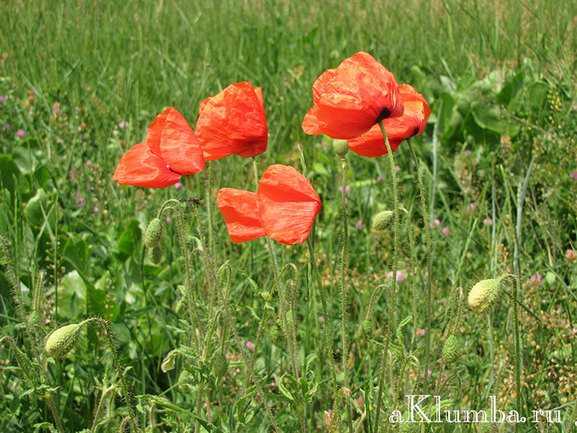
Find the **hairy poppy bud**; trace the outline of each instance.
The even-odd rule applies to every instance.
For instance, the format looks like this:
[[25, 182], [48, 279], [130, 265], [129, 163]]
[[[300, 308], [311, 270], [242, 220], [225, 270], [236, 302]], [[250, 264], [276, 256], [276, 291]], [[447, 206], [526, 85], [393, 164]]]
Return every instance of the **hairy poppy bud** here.
[[334, 151], [338, 156], [343, 157], [347, 154], [348, 150], [348, 145], [347, 141], [343, 140], [333, 140], [332, 145]]
[[385, 210], [378, 213], [373, 217], [372, 222], [372, 231], [382, 231], [387, 228], [392, 219], [394, 212], [389, 210]]
[[176, 358], [178, 354], [179, 353], [175, 350], [171, 350], [164, 359], [161, 364], [161, 370], [165, 373], [174, 369], [175, 367]]
[[45, 345], [45, 350], [48, 355], [56, 359], [64, 357], [73, 347], [80, 333], [83, 324], [70, 324], [59, 328], [54, 331], [47, 337]]
[[146, 229], [144, 237], [144, 243], [145, 247], [152, 249], [159, 245], [162, 234], [162, 226], [161, 222], [159, 218], [155, 218], [151, 220]]
[[443, 346], [442, 353], [442, 358], [447, 364], [451, 363], [455, 361], [459, 355], [460, 344], [458, 338], [454, 335], [450, 334], [446, 340]]
[[499, 293], [501, 278], [491, 279], [482, 280], [475, 284], [470, 291], [468, 297], [468, 304], [471, 310], [479, 313], [483, 312], [493, 305]]

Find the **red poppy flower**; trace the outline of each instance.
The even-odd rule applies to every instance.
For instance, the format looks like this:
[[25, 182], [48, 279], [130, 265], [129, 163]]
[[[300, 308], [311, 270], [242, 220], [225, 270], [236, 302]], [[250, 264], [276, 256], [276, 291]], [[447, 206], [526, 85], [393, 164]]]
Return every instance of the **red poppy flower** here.
[[373, 58], [369, 53], [359, 52], [345, 60], [335, 69], [329, 69], [319, 76], [313, 85], [313, 106], [304, 118], [302, 125], [304, 132], [310, 135], [319, 135], [324, 134], [336, 139], [349, 139], [357, 137], [366, 132], [381, 119], [400, 116], [403, 109], [399, 99], [397, 83], [393, 74]]
[[230, 238], [235, 243], [240, 243], [257, 239], [266, 235], [261, 223], [258, 209], [257, 194], [253, 192], [229, 188], [223, 188], [218, 191], [217, 198], [217, 205], [224, 218]]
[[[403, 116], [385, 119], [383, 123], [392, 150], [396, 151], [402, 141], [424, 132], [428, 118], [431, 112], [428, 103], [420, 93], [416, 92], [412, 86], [405, 84], [399, 86], [399, 93], [404, 109]], [[376, 157], [385, 155], [387, 151], [379, 125], [376, 125], [366, 133], [354, 139], [348, 141], [349, 148], [354, 152], [360, 155], [368, 157]]]
[[178, 182], [181, 176], [170, 170], [167, 166], [164, 160], [152, 152], [149, 146], [145, 143], [140, 143], [135, 145], [124, 154], [119, 163], [113, 176], [114, 180], [121, 184], [151, 188], [165, 188]]
[[313, 226], [314, 221], [321, 208], [321, 202], [319, 197], [305, 177], [292, 167], [281, 165], [272, 165], [264, 173], [260, 180], [257, 193], [227, 188], [219, 190], [217, 200], [218, 206], [225, 220], [229, 234], [233, 242], [238, 243], [253, 240], [265, 235], [282, 244], [296, 244], [304, 242], [308, 237]]
[[182, 114], [172, 107], [168, 107], [163, 110], [153, 121], [149, 126], [146, 142], [153, 152], [164, 160], [170, 169], [182, 175], [188, 175], [195, 174], [203, 170], [205, 166], [205, 162], [202, 151], [194, 132]]
[[206, 99], [201, 102], [195, 131], [204, 153], [205, 160], [217, 160], [232, 155], [238, 155], [244, 157], [253, 157], [265, 151], [267, 147], [268, 137], [268, 129], [262, 92], [260, 88], [254, 88], [250, 82], [241, 82], [230, 85], [217, 95]]
[[283, 244], [296, 244], [304, 242], [308, 238], [315, 219], [321, 208], [320, 198], [306, 178], [295, 169], [284, 165], [276, 164], [267, 168], [260, 180], [257, 194], [259, 204], [260, 218], [265, 231], [269, 237]]
[[113, 177], [118, 183], [149, 188], [164, 188], [178, 182], [181, 175], [189, 175], [197, 173], [203, 170], [205, 165], [203, 154], [193, 131], [182, 114], [172, 107], [167, 107], [150, 124], [145, 142], [136, 144], [124, 154], [119, 163]]

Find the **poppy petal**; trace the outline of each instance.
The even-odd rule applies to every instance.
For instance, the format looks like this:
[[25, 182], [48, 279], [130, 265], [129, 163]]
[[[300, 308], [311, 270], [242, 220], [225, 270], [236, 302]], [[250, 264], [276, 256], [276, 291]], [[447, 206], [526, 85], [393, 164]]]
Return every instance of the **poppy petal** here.
[[296, 244], [304, 242], [308, 237], [313, 226], [314, 221], [321, 208], [320, 198], [306, 178], [292, 167], [277, 164], [267, 168], [260, 180], [257, 194], [262, 225], [267, 235], [278, 242], [284, 244]]
[[230, 85], [217, 95], [206, 99], [201, 102], [196, 127], [196, 134], [207, 160], [216, 160], [232, 155], [238, 155], [244, 157], [253, 157], [265, 151], [268, 143], [268, 129], [262, 92], [260, 88], [254, 88], [250, 82], [241, 82]]
[[[430, 108], [422, 95], [417, 92], [409, 85], [404, 84], [399, 87], [400, 96], [404, 109], [403, 116], [388, 118], [383, 120], [383, 124], [392, 150], [395, 152], [402, 141], [424, 132], [430, 112]], [[362, 156], [371, 157], [376, 157], [386, 155], [387, 151], [379, 125], [377, 124], [364, 134], [358, 137], [348, 141], [349, 148], [354, 152]]]
[[165, 188], [178, 182], [181, 176], [169, 169], [161, 158], [154, 154], [146, 143], [136, 144], [125, 153], [120, 160], [113, 177], [119, 184], [138, 186], [148, 188]]
[[164, 159], [169, 167], [174, 171], [182, 175], [190, 175], [195, 174], [203, 170], [205, 166], [205, 162], [202, 150], [194, 133], [183, 115], [171, 106], [163, 110], [154, 120], [149, 126], [147, 138], [146, 142], [154, 153]]
[[[375, 125], [375, 127], [371, 128], [368, 132], [348, 142], [349, 149], [353, 152], [361, 156], [368, 157], [378, 157], [388, 154], [387, 149], [384, 143], [384, 139], [380, 129], [379, 125]], [[396, 151], [401, 141], [394, 141], [389, 138], [389, 143], [393, 152]]]
[[314, 135], [324, 134], [336, 139], [351, 139], [361, 135], [367, 131], [382, 118], [401, 116], [403, 108], [399, 98], [398, 85], [393, 74], [373, 58], [369, 53], [359, 52], [344, 61], [335, 69], [329, 69], [319, 76], [313, 85], [313, 101], [318, 128], [311, 128], [311, 119], [306, 117], [303, 123], [303, 130]]
[[258, 207], [257, 194], [253, 192], [229, 188], [223, 188], [218, 191], [217, 198], [217, 205], [225, 221], [230, 238], [235, 243], [240, 243], [253, 240], [265, 236], [265, 232], [260, 221]]

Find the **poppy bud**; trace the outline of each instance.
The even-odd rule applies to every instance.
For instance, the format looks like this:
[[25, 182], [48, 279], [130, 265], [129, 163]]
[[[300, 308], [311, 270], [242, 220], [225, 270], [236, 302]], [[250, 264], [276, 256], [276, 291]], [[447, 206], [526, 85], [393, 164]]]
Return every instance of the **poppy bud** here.
[[446, 340], [443, 346], [442, 353], [442, 359], [448, 364], [452, 363], [456, 360], [459, 355], [460, 346], [458, 338], [454, 335], [450, 334]]
[[481, 313], [483, 312], [493, 305], [499, 293], [501, 278], [491, 279], [482, 280], [475, 284], [470, 291], [468, 297], [468, 304], [471, 310]]
[[385, 210], [378, 213], [373, 217], [372, 222], [372, 230], [377, 232], [385, 230], [389, 225], [395, 212], [389, 210]]
[[348, 150], [348, 145], [347, 141], [343, 140], [333, 140], [332, 145], [334, 151], [339, 157], [343, 157], [347, 154]]
[[82, 324], [70, 324], [59, 328], [54, 331], [47, 337], [45, 345], [45, 350], [48, 355], [56, 359], [64, 357], [73, 347], [76, 341], [82, 327]]
[[179, 353], [175, 350], [171, 350], [166, 356], [162, 362], [161, 365], [161, 370], [165, 373], [174, 369], [175, 367], [176, 358], [178, 354]]
[[144, 237], [144, 243], [145, 247], [149, 248], [153, 248], [159, 245], [162, 234], [162, 224], [159, 218], [155, 218], [151, 220], [146, 229]]

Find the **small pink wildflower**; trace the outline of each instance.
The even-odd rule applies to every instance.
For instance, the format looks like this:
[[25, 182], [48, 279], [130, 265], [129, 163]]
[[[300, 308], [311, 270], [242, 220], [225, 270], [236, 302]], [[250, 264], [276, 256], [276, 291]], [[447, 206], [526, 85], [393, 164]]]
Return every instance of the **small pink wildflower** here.
[[254, 352], [255, 350], [255, 345], [252, 341], [248, 340], [245, 343], [245, 348], [251, 352]]
[[19, 138], [24, 138], [27, 134], [25, 130], [23, 129], [18, 129], [16, 132], [16, 137]]
[[577, 180], [577, 171], [572, 171], [574, 172], [570, 173], [570, 177], [574, 180]]
[[532, 275], [529, 280], [529, 285], [532, 287], [536, 287], [540, 286], [543, 280], [542, 274], [536, 273]]
[[489, 217], [488, 217], [483, 220], [483, 224], [487, 226], [491, 226], [493, 224], [493, 220]]
[[446, 226], [442, 228], [441, 233], [444, 237], [449, 237], [451, 233], [450, 228]]

